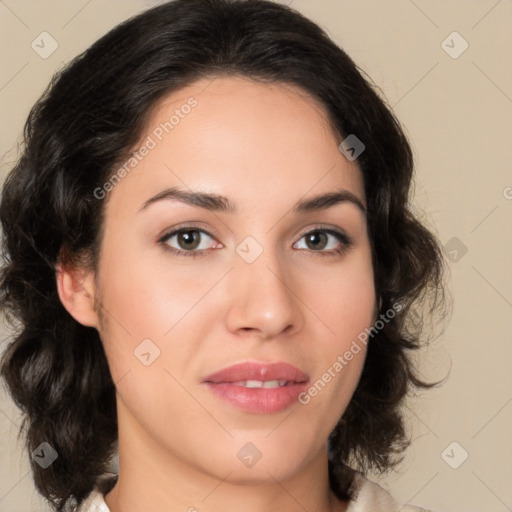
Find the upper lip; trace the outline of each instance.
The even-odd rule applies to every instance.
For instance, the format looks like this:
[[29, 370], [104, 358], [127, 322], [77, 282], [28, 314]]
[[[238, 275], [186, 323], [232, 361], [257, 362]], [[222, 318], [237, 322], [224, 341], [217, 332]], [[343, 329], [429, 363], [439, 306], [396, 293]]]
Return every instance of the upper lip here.
[[204, 378], [202, 382], [210, 382], [214, 383], [229, 382], [236, 382], [250, 380], [260, 380], [264, 381], [277, 380], [282, 380], [301, 383], [309, 380], [309, 376], [298, 368], [290, 364], [283, 362], [266, 363], [254, 362], [244, 362], [227, 367]]

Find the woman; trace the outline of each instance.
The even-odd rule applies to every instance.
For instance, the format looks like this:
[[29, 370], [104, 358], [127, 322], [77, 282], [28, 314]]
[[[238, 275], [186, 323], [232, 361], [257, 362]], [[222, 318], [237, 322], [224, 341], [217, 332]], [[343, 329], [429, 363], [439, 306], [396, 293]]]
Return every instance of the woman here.
[[[153, 8], [113, 29], [62, 71], [29, 114], [24, 151], [5, 183], [0, 211], [6, 260], [2, 276], [2, 306], [18, 330], [2, 359], [2, 374], [13, 398], [24, 413], [35, 486], [56, 510], [130, 512], [140, 510], [246, 510], [413, 511], [421, 508], [398, 505], [389, 494], [364, 476], [371, 469], [384, 471], [394, 466], [407, 444], [400, 406], [410, 386], [429, 387], [417, 377], [409, 357], [423, 339], [415, 306], [432, 299], [431, 311], [442, 306], [442, 257], [437, 239], [411, 214], [408, 196], [413, 167], [410, 147], [396, 119], [349, 58], [314, 24], [290, 8], [268, 1], [178, 0]], [[108, 472], [117, 449], [120, 455], [118, 475]]]

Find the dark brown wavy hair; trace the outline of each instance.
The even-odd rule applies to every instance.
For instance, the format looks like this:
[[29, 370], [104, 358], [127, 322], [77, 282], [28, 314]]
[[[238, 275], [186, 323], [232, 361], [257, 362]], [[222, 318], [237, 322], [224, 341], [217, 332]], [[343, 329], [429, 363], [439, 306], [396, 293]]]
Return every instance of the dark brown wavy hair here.
[[351, 498], [352, 469], [385, 471], [396, 464], [408, 442], [400, 406], [409, 389], [427, 387], [412, 364], [411, 353], [427, 340], [423, 320], [444, 308], [444, 261], [437, 237], [412, 212], [409, 195], [413, 171], [412, 150], [399, 124], [382, 96], [343, 50], [335, 44], [321, 28], [291, 8], [265, 0], [178, 0], [155, 7], [117, 26], [61, 70], [32, 109], [26, 122], [21, 155], [5, 181], [0, 208], [0, 218], [3, 229], [3, 264], [0, 277], [0, 305], [15, 332], [2, 357], [0, 372], [15, 403], [25, 415], [19, 435], [24, 434], [29, 453], [45, 441], [55, 449], [59, 456], [46, 470], [30, 459], [36, 488], [56, 511], [75, 510], [93, 489], [97, 476], [107, 471], [116, 450], [117, 428], [115, 390], [98, 330], [78, 324], [61, 304], [56, 290], [56, 265], [58, 261], [97, 268], [105, 201], [96, 199], [93, 191], [106, 182], [140, 137], [148, 115], [159, 99], [204, 77], [237, 75], [265, 82], [281, 82], [298, 86], [320, 101], [328, 113], [333, 129], [341, 140], [352, 133], [365, 144], [365, 151], [356, 159], [364, 179], [376, 292], [381, 301], [380, 314], [399, 304], [402, 309], [371, 338], [361, 379], [349, 405], [329, 439], [329, 478], [332, 489], [342, 500]]

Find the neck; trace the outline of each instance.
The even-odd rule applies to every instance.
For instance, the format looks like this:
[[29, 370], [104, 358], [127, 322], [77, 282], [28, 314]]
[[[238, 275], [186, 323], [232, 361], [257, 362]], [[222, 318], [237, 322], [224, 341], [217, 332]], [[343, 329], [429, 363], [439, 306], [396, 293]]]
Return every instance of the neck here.
[[255, 480], [239, 474], [239, 466], [235, 466], [221, 475], [211, 474], [197, 466], [193, 466], [158, 445], [142, 428], [134, 423], [133, 417], [129, 421], [127, 415], [120, 415], [119, 428], [119, 475], [116, 485], [104, 498], [111, 512], [136, 512], [142, 510], [173, 512], [238, 512], [242, 503], [245, 512], [267, 512], [271, 509], [287, 512], [319, 511], [326, 512], [341, 512], [346, 510], [348, 503], [338, 500], [329, 486], [327, 455], [326, 450], [320, 452], [296, 472], [279, 478], [273, 476], [271, 471], [260, 472]]

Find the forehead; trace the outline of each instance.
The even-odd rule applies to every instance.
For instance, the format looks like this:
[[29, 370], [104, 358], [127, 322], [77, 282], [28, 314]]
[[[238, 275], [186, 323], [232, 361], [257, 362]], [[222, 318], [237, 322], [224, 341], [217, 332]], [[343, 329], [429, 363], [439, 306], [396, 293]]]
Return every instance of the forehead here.
[[160, 190], [172, 186], [233, 197], [235, 203], [265, 200], [283, 203], [305, 196], [342, 188], [354, 193], [365, 203], [361, 172], [355, 162], [349, 162], [338, 149], [339, 138], [332, 128], [328, 114], [322, 104], [300, 88], [284, 83], [266, 83], [235, 76], [222, 76], [202, 79], [165, 97], [156, 104], [148, 117], [142, 136], [134, 149], [138, 160], [131, 165], [125, 165], [126, 172], [111, 194], [110, 202], [128, 201], [140, 203]]

